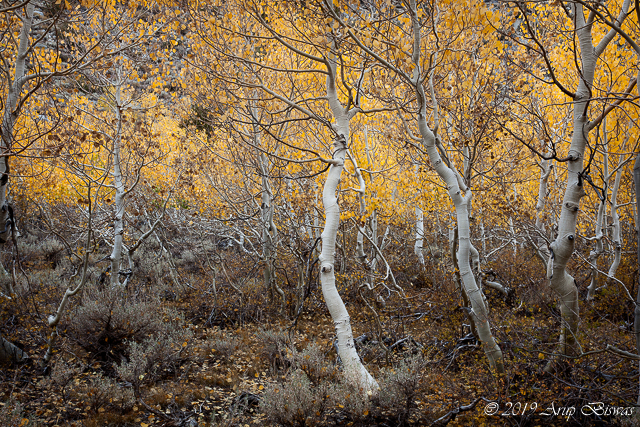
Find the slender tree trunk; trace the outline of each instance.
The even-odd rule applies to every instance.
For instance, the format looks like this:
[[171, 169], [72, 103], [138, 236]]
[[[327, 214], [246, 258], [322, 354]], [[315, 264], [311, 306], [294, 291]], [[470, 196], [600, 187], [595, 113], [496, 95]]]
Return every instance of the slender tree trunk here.
[[[636, 237], [637, 251], [638, 288], [634, 313], [634, 328], [637, 354], [640, 354], [640, 224], [637, 223]], [[635, 189], [636, 208], [640, 208], [640, 155], [637, 155], [633, 171], [633, 177]], [[639, 392], [637, 404], [640, 405], [640, 392]], [[640, 361], [639, 363], [639, 370], [640, 368]], [[638, 88], [639, 92], [640, 88]]]
[[542, 169], [539, 184], [538, 199], [536, 205], [536, 216], [535, 231], [539, 234], [536, 245], [538, 255], [545, 265], [549, 263], [550, 252], [548, 248], [547, 243], [543, 237], [546, 233], [545, 225], [543, 219], [544, 208], [547, 196], [548, 181], [553, 168], [553, 164], [551, 160], [544, 159], [541, 165]]
[[114, 112], [116, 116], [117, 127], [114, 138], [113, 157], [113, 174], [115, 193], [114, 241], [112, 252], [110, 256], [111, 266], [111, 271], [110, 282], [111, 286], [120, 285], [119, 275], [122, 257], [124, 225], [123, 220], [125, 209], [125, 189], [121, 167], [122, 118], [121, 103], [121, 89], [120, 84], [116, 84], [115, 101]]
[[[416, 254], [419, 263], [422, 268], [424, 268], [425, 264], [423, 249], [424, 243], [424, 215], [422, 209], [416, 204], [415, 211], [415, 236], [414, 253]], [[418, 171], [418, 165], [415, 166], [416, 172], [416, 176]]]
[[0, 131], [0, 151], [4, 158], [0, 160], [0, 228], [0, 244], [4, 244], [9, 238], [11, 231], [11, 225], [13, 221], [11, 208], [7, 200], [7, 193], [10, 170], [9, 169], [9, 159], [8, 155], [12, 149], [15, 124], [19, 115], [18, 104], [24, 83], [27, 56], [29, 52], [29, 41], [35, 6], [35, 1], [30, 1], [25, 8], [25, 14], [22, 18], [22, 25], [20, 36], [13, 80], [7, 85], [8, 91], [4, 106]]
[[[264, 284], [270, 295], [273, 295], [275, 290], [281, 300], [281, 309], [284, 313], [286, 298], [283, 290], [279, 287], [275, 281], [274, 272], [274, 258], [275, 254], [274, 245], [274, 238], [277, 231], [273, 219], [274, 211], [273, 200], [273, 196], [269, 180], [269, 162], [267, 156], [261, 151], [258, 159], [262, 185], [261, 194], [262, 241], [263, 247], [263, 256], [265, 264], [264, 271]], [[255, 127], [254, 132], [260, 131]]]
[[[573, 106], [573, 130], [567, 165], [567, 181], [561, 209], [557, 238], [550, 246], [551, 253], [547, 270], [551, 288], [559, 298], [562, 326], [559, 343], [561, 354], [572, 355], [577, 353], [576, 341], [578, 330], [579, 313], [578, 294], [575, 279], [567, 271], [567, 264], [574, 250], [576, 237], [575, 233], [581, 197], [586, 195], [583, 184], [584, 155], [590, 130], [588, 120], [588, 107], [598, 58], [616, 33], [611, 33], [604, 37], [596, 48], [592, 43], [592, 23], [586, 22], [583, 6], [571, 2], [575, 29], [579, 42], [582, 67], [582, 74], [575, 95]], [[629, 6], [629, 1], [625, 0], [616, 22], [620, 24], [625, 17]], [[553, 359], [544, 370], [550, 371], [553, 366]]]
[[[616, 171], [616, 176], [614, 181], [614, 185], [612, 190], [611, 201], [612, 233], [611, 233], [614, 258], [607, 274], [608, 278], [607, 283], [615, 276], [621, 260], [621, 253], [622, 245], [620, 219], [618, 213], [618, 208], [617, 197], [619, 190], [623, 173], [624, 155], [621, 153]], [[623, 152], [630, 138], [631, 133], [629, 129], [622, 146], [621, 152]]]
[[364, 392], [373, 391], [379, 389], [377, 383], [364, 366], [361, 361], [354, 344], [349, 315], [336, 287], [335, 268], [335, 255], [337, 235], [340, 218], [340, 212], [337, 200], [337, 190], [345, 160], [347, 149], [348, 139], [350, 135], [349, 124], [350, 118], [356, 111], [346, 111], [339, 102], [336, 87], [336, 65], [335, 58], [331, 58], [329, 62], [329, 74], [327, 78], [327, 97], [335, 119], [334, 128], [338, 136], [334, 141], [333, 147], [332, 160], [324, 187], [322, 197], [325, 214], [325, 226], [321, 235], [322, 241], [322, 247], [319, 259], [320, 265], [320, 278], [323, 295], [335, 325], [338, 342], [338, 352], [344, 366], [344, 373], [348, 380], [360, 386]]
[[[617, 172], [612, 191], [611, 200], [612, 231], [612, 242], [614, 258], [607, 274], [608, 274], [609, 278], [615, 277], [618, 268], [621, 260], [621, 250], [622, 246], [620, 220], [618, 213], [617, 195], [619, 190], [622, 174], [622, 167]], [[620, 162], [622, 164], [622, 157]]]
[[336, 282], [334, 270], [336, 238], [339, 225], [340, 213], [336, 193], [344, 163], [346, 148], [346, 141], [342, 138], [335, 141], [333, 158], [335, 162], [330, 167], [323, 191], [323, 202], [326, 220], [324, 229], [322, 233], [322, 248], [320, 256], [321, 271], [320, 278], [324, 297], [335, 325], [338, 339], [339, 355], [344, 365], [345, 375], [356, 383], [369, 390], [378, 386], [361, 362], [354, 345], [349, 315], [336, 287]]
[[[421, 77], [420, 66], [420, 50], [421, 46], [420, 25], [418, 18], [415, 0], [410, 1], [410, 12], [412, 21], [414, 41], [413, 56], [414, 73], [413, 77], [419, 108], [417, 119], [424, 149], [427, 153], [432, 166], [436, 171], [448, 189], [450, 197], [455, 207], [458, 231], [458, 246], [457, 259], [462, 283], [470, 302], [472, 315], [475, 321], [479, 339], [482, 343], [487, 358], [492, 369], [499, 373], [504, 373], [503, 355], [491, 332], [488, 316], [488, 312], [482, 292], [478, 286], [470, 264], [470, 253], [471, 249], [470, 236], [470, 227], [468, 207], [472, 196], [471, 190], [464, 185], [464, 195], [460, 186], [465, 184], [459, 174], [446, 165], [439, 153], [437, 146], [436, 136], [427, 123], [426, 95]], [[431, 80], [432, 99], [435, 103], [435, 96], [433, 92], [433, 85]]]

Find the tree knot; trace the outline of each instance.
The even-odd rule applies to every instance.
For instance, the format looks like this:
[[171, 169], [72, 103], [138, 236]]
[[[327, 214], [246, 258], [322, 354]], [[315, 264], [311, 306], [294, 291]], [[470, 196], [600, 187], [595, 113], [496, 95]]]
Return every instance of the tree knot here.
[[579, 204], [574, 202], [573, 202], [570, 201], [565, 203], [565, 207], [571, 211], [573, 212], [577, 212], [579, 208]]

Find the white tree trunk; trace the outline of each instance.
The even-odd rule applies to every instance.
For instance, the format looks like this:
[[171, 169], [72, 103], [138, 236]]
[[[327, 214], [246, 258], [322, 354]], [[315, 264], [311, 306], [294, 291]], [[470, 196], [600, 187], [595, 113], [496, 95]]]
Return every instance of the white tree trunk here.
[[[261, 203], [262, 233], [261, 237], [263, 248], [263, 256], [265, 265], [264, 270], [264, 284], [270, 296], [273, 297], [275, 291], [279, 296], [281, 300], [281, 308], [284, 313], [286, 298], [284, 292], [275, 281], [274, 272], [274, 258], [275, 254], [274, 245], [274, 239], [277, 232], [273, 219], [274, 212], [273, 199], [273, 195], [269, 180], [269, 162], [267, 157], [263, 152], [258, 153], [259, 170], [261, 177]], [[254, 126], [254, 132], [259, 132], [257, 126]]]
[[553, 164], [551, 160], [543, 159], [541, 166], [541, 175], [539, 183], [538, 199], [536, 205], [536, 220], [535, 227], [536, 231], [539, 235], [536, 243], [538, 255], [545, 265], [549, 263], [550, 252], [544, 237], [546, 233], [545, 225], [543, 219], [543, 214], [547, 195], [548, 181], [553, 168]]
[[111, 266], [111, 271], [110, 282], [111, 286], [120, 285], [119, 274], [122, 257], [124, 226], [123, 219], [125, 210], [126, 194], [121, 167], [121, 152], [122, 122], [121, 99], [121, 88], [119, 82], [115, 89], [115, 99], [114, 112], [116, 116], [116, 122], [117, 126], [115, 135], [113, 139], [113, 186], [115, 190], [115, 205], [114, 228], [114, 245], [110, 256]]
[[[621, 261], [621, 253], [622, 245], [620, 219], [618, 213], [618, 208], [617, 197], [623, 172], [623, 166], [625, 162], [623, 153], [622, 155], [621, 153], [616, 171], [616, 175], [612, 191], [611, 202], [612, 230], [612, 234], [611, 234], [614, 258], [607, 274], [609, 278], [614, 278]], [[630, 128], [620, 151], [623, 152], [631, 135]]]
[[[416, 204], [415, 210], [415, 214], [416, 218], [415, 223], [415, 237], [414, 252], [418, 259], [420, 266], [424, 268], [425, 263], [423, 251], [424, 239], [424, 217], [422, 209]], [[416, 174], [417, 176], [418, 167], [416, 164]]]
[[[575, 246], [575, 234], [580, 200], [585, 194], [582, 177], [584, 154], [590, 129], [588, 125], [588, 106], [598, 57], [614, 37], [607, 34], [595, 49], [592, 43], [592, 24], [585, 20], [583, 7], [575, 3], [571, 3], [575, 28], [579, 42], [582, 67], [582, 74], [575, 95], [573, 107], [573, 130], [569, 154], [570, 159], [567, 163], [567, 175], [566, 188], [562, 204], [557, 239], [550, 244], [551, 254], [548, 267], [551, 289], [558, 295], [562, 321], [562, 329], [560, 337], [560, 354], [577, 354], [576, 341], [579, 317], [578, 293], [574, 278], [568, 273], [566, 268]], [[625, 17], [630, 3], [625, 0], [617, 20], [619, 25]], [[549, 364], [546, 369], [550, 370], [553, 365]]]
[[[8, 82], [7, 87], [8, 91], [4, 106], [0, 131], [0, 154], [7, 155], [12, 151], [14, 127], [19, 114], [17, 109], [18, 103], [23, 87], [26, 68], [26, 61], [30, 44], [29, 38], [31, 30], [35, 5], [35, 1], [30, 1], [24, 9], [26, 14], [22, 17], [22, 24], [15, 66], [13, 81]], [[11, 209], [7, 200], [7, 192], [9, 176], [9, 156], [0, 159], [0, 228], [0, 244], [5, 243], [9, 238], [11, 232], [12, 218]]]
[[349, 315], [336, 287], [335, 268], [335, 254], [337, 234], [339, 226], [340, 212], [336, 194], [345, 160], [348, 140], [350, 134], [349, 126], [350, 116], [356, 112], [346, 112], [338, 100], [335, 83], [336, 69], [335, 59], [331, 58], [327, 83], [327, 97], [335, 119], [334, 128], [338, 136], [334, 141], [331, 165], [329, 169], [322, 196], [325, 215], [325, 226], [321, 235], [322, 241], [322, 247], [319, 259], [320, 263], [320, 279], [324, 298], [334, 323], [338, 340], [338, 351], [344, 367], [344, 374], [349, 381], [360, 386], [365, 392], [378, 390], [377, 383], [364, 366], [361, 361], [354, 344]]
[[[612, 191], [611, 200], [612, 230], [612, 241], [614, 258], [607, 275], [611, 278], [615, 277], [618, 268], [621, 260], [621, 250], [622, 246], [620, 222], [618, 212], [617, 195], [619, 190], [622, 174], [622, 168], [619, 168], [617, 172]], [[622, 157], [620, 162], [622, 164]]]
[[[449, 190], [450, 197], [455, 207], [458, 230], [458, 261], [461, 280], [471, 305], [471, 314], [474, 319], [478, 334], [491, 368], [500, 373], [504, 372], [503, 358], [502, 353], [491, 332], [488, 317], [488, 311], [481, 291], [477, 285], [469, 260], [471, 247], [470, 238], [470, 228], [468, 208], [472, 195], [470, 189], [465, 186], [460, 175], [446, 165], [440, 155], [436, 145], [436, 136], [427, 123], [426, 95], [422, 81], [420, 69], [420, 52], [421, 44], [420, 27], [415, 0], [410, 1], [410, 11], [413, 28], [414, 44], [412, 57], [414, 69], [413, 80], [419, 105], [417, 121], [422, 139], [422, 143], [432, 165]], [[432, 99], [436, 103], [431, 83]], [[466, 194], [462, 194], [461, 186], [462, 186]]]

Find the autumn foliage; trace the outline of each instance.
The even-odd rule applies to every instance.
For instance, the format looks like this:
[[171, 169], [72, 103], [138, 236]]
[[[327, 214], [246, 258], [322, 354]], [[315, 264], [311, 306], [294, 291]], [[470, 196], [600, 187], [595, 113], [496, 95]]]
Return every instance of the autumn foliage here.
[[[640, 26], [637, 2], [341, 1], [7, 1], [0, 2], [2, 149], [0, 164], [0, 425], [24, 426], [415, 425], [636, 425], [638, 418], [627, 413], [638, 401], [638, 211], [633, 172], [638, 153], [638, 67]], [[579, 410], [595, 402], [620, 410], [605, 414]], [[338, 299], [348, 316], [335, 318]]]

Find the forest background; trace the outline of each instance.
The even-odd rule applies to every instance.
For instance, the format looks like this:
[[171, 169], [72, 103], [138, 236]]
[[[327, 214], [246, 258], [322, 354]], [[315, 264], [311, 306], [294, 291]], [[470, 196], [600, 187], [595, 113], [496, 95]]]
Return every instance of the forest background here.
[[1, 95], [0, 225], [0, 424], [101, 426], [298, 425], [636, 425], [639, 394], [640, 308], [637, 189], [640, 185], [638, 102], [640, 9], [637, 1], [321, 1], [126, 1], [4, 0], [0, 2]]

